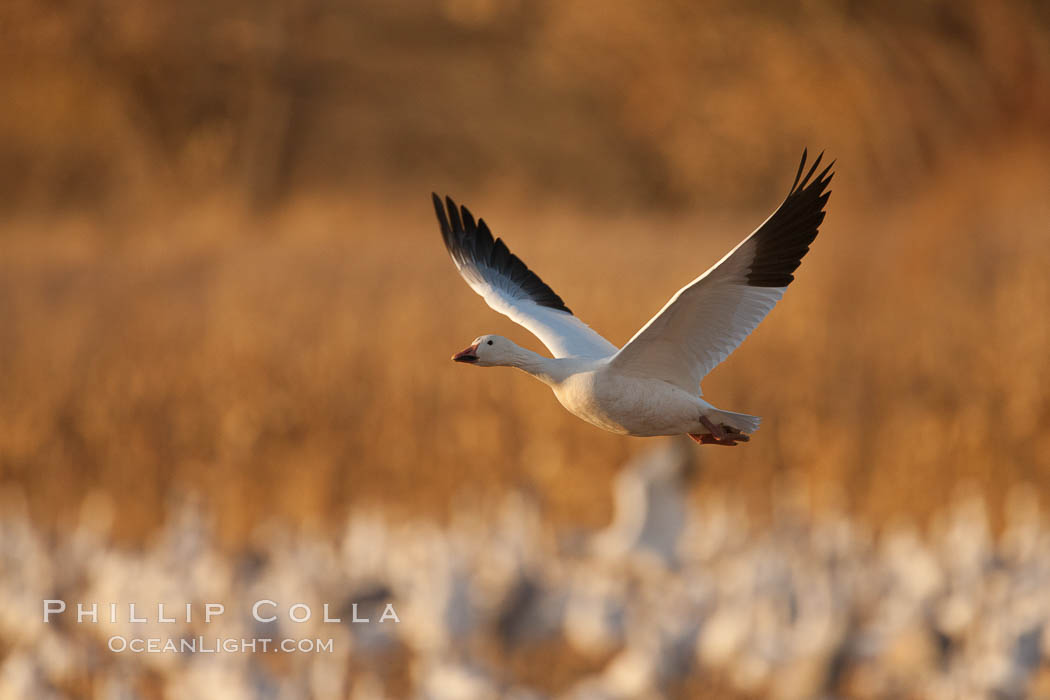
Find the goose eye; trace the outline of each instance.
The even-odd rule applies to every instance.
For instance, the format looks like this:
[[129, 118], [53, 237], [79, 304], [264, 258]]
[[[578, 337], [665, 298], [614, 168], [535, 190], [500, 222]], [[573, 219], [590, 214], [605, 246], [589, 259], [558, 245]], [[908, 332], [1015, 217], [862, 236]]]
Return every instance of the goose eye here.
[[488, 340], [487, 343], [487, 345], [493, 345], [493, 340]]

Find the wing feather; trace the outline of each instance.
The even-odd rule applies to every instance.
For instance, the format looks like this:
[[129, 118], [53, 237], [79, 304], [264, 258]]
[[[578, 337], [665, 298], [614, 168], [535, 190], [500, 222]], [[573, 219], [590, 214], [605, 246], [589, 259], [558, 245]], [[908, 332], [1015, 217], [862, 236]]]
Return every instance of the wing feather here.
[[680, 290], [612, 359], [610, 364], [626, 372], [663, 379], [690, 391], [696, 391], [702, 379], [738, 347], [780, 300], [816, 235], [825, 215], [824, 208], [830, 195], [827, 187], [832, 178], [831, 164], [814, 177], [823, 155], [819, 155], [803, 178], [807, 156], [804, 151], [795, 180], [786, 199], [762, 225], [701, 276]]
[[507, 316], [531, 332], [557, 357], [579, 357], [596, 358], [607, 357], [616, 352], [617, 348], [573, 315], [560, 297], [516, 256], [512, 253], [501, 239], [494, 238], [483, 218], [476, 221], [467, 207], [459, 207], [447, 196], [444, 202], [434, 193], [433, 202], [445, 245], [454, 263], [467, 284], [484, 299], [491, 308]]

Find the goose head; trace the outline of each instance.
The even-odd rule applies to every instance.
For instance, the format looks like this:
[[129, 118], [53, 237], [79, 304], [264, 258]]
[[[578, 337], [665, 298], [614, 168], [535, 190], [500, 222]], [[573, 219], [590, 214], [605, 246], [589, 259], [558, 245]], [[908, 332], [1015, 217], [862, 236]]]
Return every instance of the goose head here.
[[479, 366], [504, 366], [512, 364], [518, 357], [518, 346], [504, 337], [496, 335], [484, 335], [477, 338], [465, 349], [453, 355], [452, 359], [457, 362], [469, 363]]

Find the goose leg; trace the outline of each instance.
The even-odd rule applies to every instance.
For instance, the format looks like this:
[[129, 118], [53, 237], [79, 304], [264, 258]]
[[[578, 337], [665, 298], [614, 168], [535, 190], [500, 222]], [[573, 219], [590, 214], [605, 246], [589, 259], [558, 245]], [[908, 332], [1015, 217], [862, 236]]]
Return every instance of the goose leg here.
[[750, 440], [750, 436], [730, 426], [724, 425], [716, 425], [705, 416], [701, 415], [700, 418], [701, 424], [710, 431], [710, 434], [705, 433], [689, 434], [689, 437], [699, 444], [711, 444], [727, 446], [734, 446], [739, 442], [746, 442]]
[[720, 426], [715, 424], [702, 414], [701, 414], [699, 419], [702, 425], [709, 430], [712, 436], [716, 439], [721, 441], [727, 439], [727, 432]]
[[723, 429], [727, 432], [728, 439], [741, 442], [748, 442], [751, 436], [737, 429], [727, 425], [722, 425]]

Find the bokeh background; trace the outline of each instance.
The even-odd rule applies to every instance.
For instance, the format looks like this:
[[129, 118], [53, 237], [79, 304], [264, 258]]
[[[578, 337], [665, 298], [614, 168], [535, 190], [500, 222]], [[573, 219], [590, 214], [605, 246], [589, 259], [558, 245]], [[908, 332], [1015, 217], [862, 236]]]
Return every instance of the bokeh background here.
[[[592, 326], [620, 345], [675, 292], [765, 219], [786, 194], [804, 146], [838, 160], [827, 218], [786, 299], [744, 345], [704, 383], [715, 405], [764, 416], [763, 427], [746, 447], [697, 449], [700, 465], [675, 487], [693, 513], [714, 502], [734, 512], [748, 548], [782, 525], [785, 498], [801, 519], [832, 517], [876, 541], [904, 526], [924, 543], [955, 502], [994, 552], [1015, 508], [1036, 513], [1050, 491], [1050, 8], [1044, 2], [806, 2], [783, 7], [760, 2], [530, 2], [511, 0], [242, 2], [238, 0], [166, 2], [6, 0], [0, 13], [0, 484], [9, 519], [9, 593], [31, 590], [13, 532], [39, 539], [41, 560], [60, 570], [63, 541], [87, 526], [99, 552], [167, 552], [164, 536], [192, 501], [216, 561], [237, 562], [260, 548], [260, 531], [331, 542], [360, 514], [454, 530], [456, 519], [525, 493], [545, 538], [599, 531], [618, 516], [613, 484], [623, 464], [657, 443], [605, 434], [564, 413], [545, 387], [518, 373], [453, 366], [447, 358], [481, 332], [500, 333], [540, 350], [528, 333], [487, 309], [458, 278], [441, 245], [428, 194], [450, 194], [484, 218]], [[563, 693], [630, 642], [627, 635], [595, 656], [576, 651], [503, 651], [485, 667], [508, 683], [548, 678], [540, 693]], [[656, 684], [655, 694], [776, 695], [775, 676], [739, 683], [699, 659], [683, 672], [695, 685]], [[393, 662], [377, 652], [369, 666], [393, 669], [367, 687], [397, 698], [423, 690], [403, 640]], [[103, 652], [46, 687], [62, 695], [97, 697], [112, 660]], [[130, 680], [129, 691], [175, 697], [160, 670]], [[37, 656], [39, 640], [0, 639], [0, 660]], [[879, 697], [887, 687], [853, 683], [823, 691]], [[344, 663], [339, 672], [336, 695], [353, 692], [356, 671]], [[99, 641], [64, 632], [56, 636], [81, 653]], [[1045, 666], [1038, 653], [1020, 689]]]

